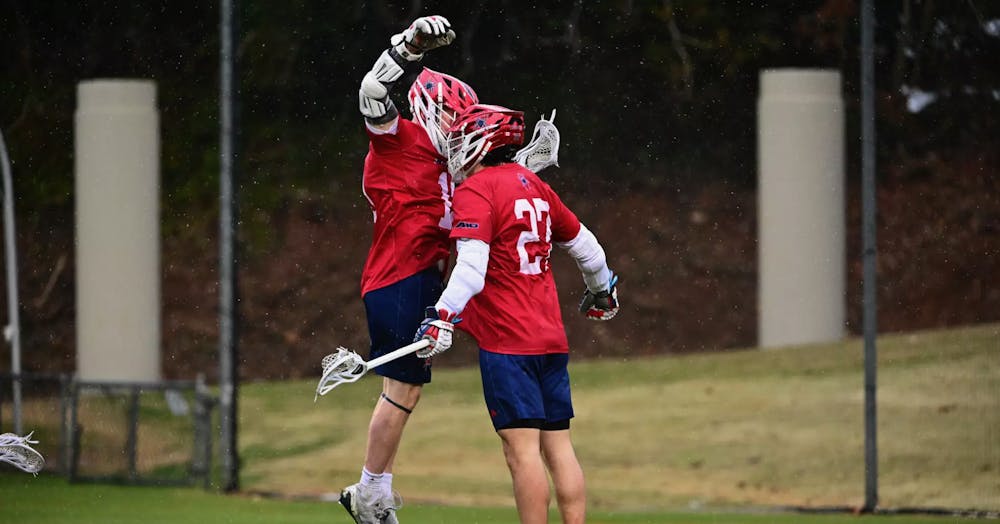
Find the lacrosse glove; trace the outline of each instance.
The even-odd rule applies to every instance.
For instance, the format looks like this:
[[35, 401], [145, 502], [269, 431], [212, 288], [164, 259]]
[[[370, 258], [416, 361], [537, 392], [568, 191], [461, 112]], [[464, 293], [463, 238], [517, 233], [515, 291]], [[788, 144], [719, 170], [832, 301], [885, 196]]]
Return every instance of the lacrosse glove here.
[[456, 314], [443, 309], [438, 310], [433, 307], [427, 307], [425, 311], [425, 318], [422, 322], [414, 338], [414, 342], [424, 339], [429, 340], [431, 344], [426, 348], [416, 352], [416, 356], [420, 358], [428, 358], [442, 353], [451, 347], [453, 338], [454, 325], [462, 321]]
[[582, 314], [588, 319], [598, 321], [606, 321], [612, 319], [618, 312], [620, 307], [617, 296], [617, 286], [618, 276], [612, 272], [611, 277], [609, 281], [607, 290], [596, 293], [586, 289], [582, 300], [579, 307]]
[[[450, 44], [456, 36], [449, 22], [445, 17], [436, 15], [417, 18], [409, 27], [402, 32], [392, 36], [390, 42], [393, 47], [400, 55], [409, 60], [419, 59], [425, 52]], [[417, 49], [416, 53], [409, 51], [405, 44]]]

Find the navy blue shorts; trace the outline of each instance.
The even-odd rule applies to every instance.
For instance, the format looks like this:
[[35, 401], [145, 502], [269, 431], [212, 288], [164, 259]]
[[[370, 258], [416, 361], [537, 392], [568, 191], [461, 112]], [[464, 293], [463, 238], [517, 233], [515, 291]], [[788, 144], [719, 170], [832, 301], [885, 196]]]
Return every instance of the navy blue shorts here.
[[[411, 343], [424, 317], [425, 307], [434, 305], [443, 291], [443, 274], [434, 266], [394, 284], [368, 292], [363, 298], [365, 306], [371, 342], [369, 360], [385, 354]], [[430, 360], [418, 358], [414, 353], [374, 368], [376, 374], [410, 384], [425, 384], [431, 382]]]
[[568, 354], [564, 353], [537, 355], [513, 355], [494, 353], [480, 349], [479, 358], [484, 397], [495, 430], [521, 427], [538, 428], [544, 430], [554, 430], [567, 429], [574, 414], [572, 405], [568, 369]]

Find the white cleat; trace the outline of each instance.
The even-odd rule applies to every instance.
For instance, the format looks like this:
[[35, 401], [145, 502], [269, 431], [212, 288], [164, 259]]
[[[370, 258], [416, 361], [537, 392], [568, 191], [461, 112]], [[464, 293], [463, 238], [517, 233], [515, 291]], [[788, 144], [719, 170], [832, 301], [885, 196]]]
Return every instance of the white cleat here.
[[395, 512], [401, 505], [401, 499], [395, 492], [390, 496], [386, 497], [373, 489], [364, 486], [359, 483], [347, 487], [341, 493], [339, 501], [357, 524], [398, 524]]

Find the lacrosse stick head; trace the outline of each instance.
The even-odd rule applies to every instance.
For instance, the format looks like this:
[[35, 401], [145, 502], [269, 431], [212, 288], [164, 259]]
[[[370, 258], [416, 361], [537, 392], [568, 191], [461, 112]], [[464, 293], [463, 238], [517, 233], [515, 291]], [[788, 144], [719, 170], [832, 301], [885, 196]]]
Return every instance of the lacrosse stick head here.
[[338, 347], [336, 352], [329, 354], [323, 358], [321, 364], [323, 371], [316, 390], [314, 401], [320, 396], [324, 395], [340, 384], [355, 382], [367, 372], [367, 365], [360, 355], [343, 347]]
[[554, 124], [556, 111], [554, 108], [548, 120], [543, 117], [536, 123], [531, 140], [528, 145], [518, 151], [514, 157], [515, 161], [533, 172], [537, 173], [546, 168], [554, 165], [558, 168], [558, 154], [560, 142], [560, 136], [558, 128]]
[[39, 442], [30, 440], [33, 432], [25, 436], [21, 437], [12, 433], [5, 433], [0, 436], [0, 462], [5, 462], [23, 471], [36, 475], [42, 470], [45, 461], [42, 455], [31, 447], [30, 444], [36, 444]]

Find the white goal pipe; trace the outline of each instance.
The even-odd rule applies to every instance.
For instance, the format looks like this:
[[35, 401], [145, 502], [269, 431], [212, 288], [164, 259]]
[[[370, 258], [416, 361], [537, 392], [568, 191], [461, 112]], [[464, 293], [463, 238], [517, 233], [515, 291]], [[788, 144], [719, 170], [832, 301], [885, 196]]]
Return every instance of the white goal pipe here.
[[78, 85], [75, 136], [77, 374], [80, 380], [111, 382], [155, 382], [161, 379], [160, 348], [160, 280], [159, 175], [160, 141], [155, 82], [145, 80], [102, 80], [83, 81]]
[[13, 430], [18, 435], [22, 435], [22, 397], [20, 328], [19, 313], [18, 278], [13, 187], [9, 156], [3, 136], [0, 131], [0, 166], [3, 178], [3, 209], [5, 258], [9, 323], [3, 330], [4, 337], [11, 345], [11, 371], [14, 376], [12, 382], [13, 410]]
[[845, 123], [840, 76], [838, 71], [803, 69], [762, 70], [758, 106], [758, 330], [760, 347], [770, 347], [840, 340], [844, 336], [846, 315], [845, 284], [846, 280], [844, 138]]

